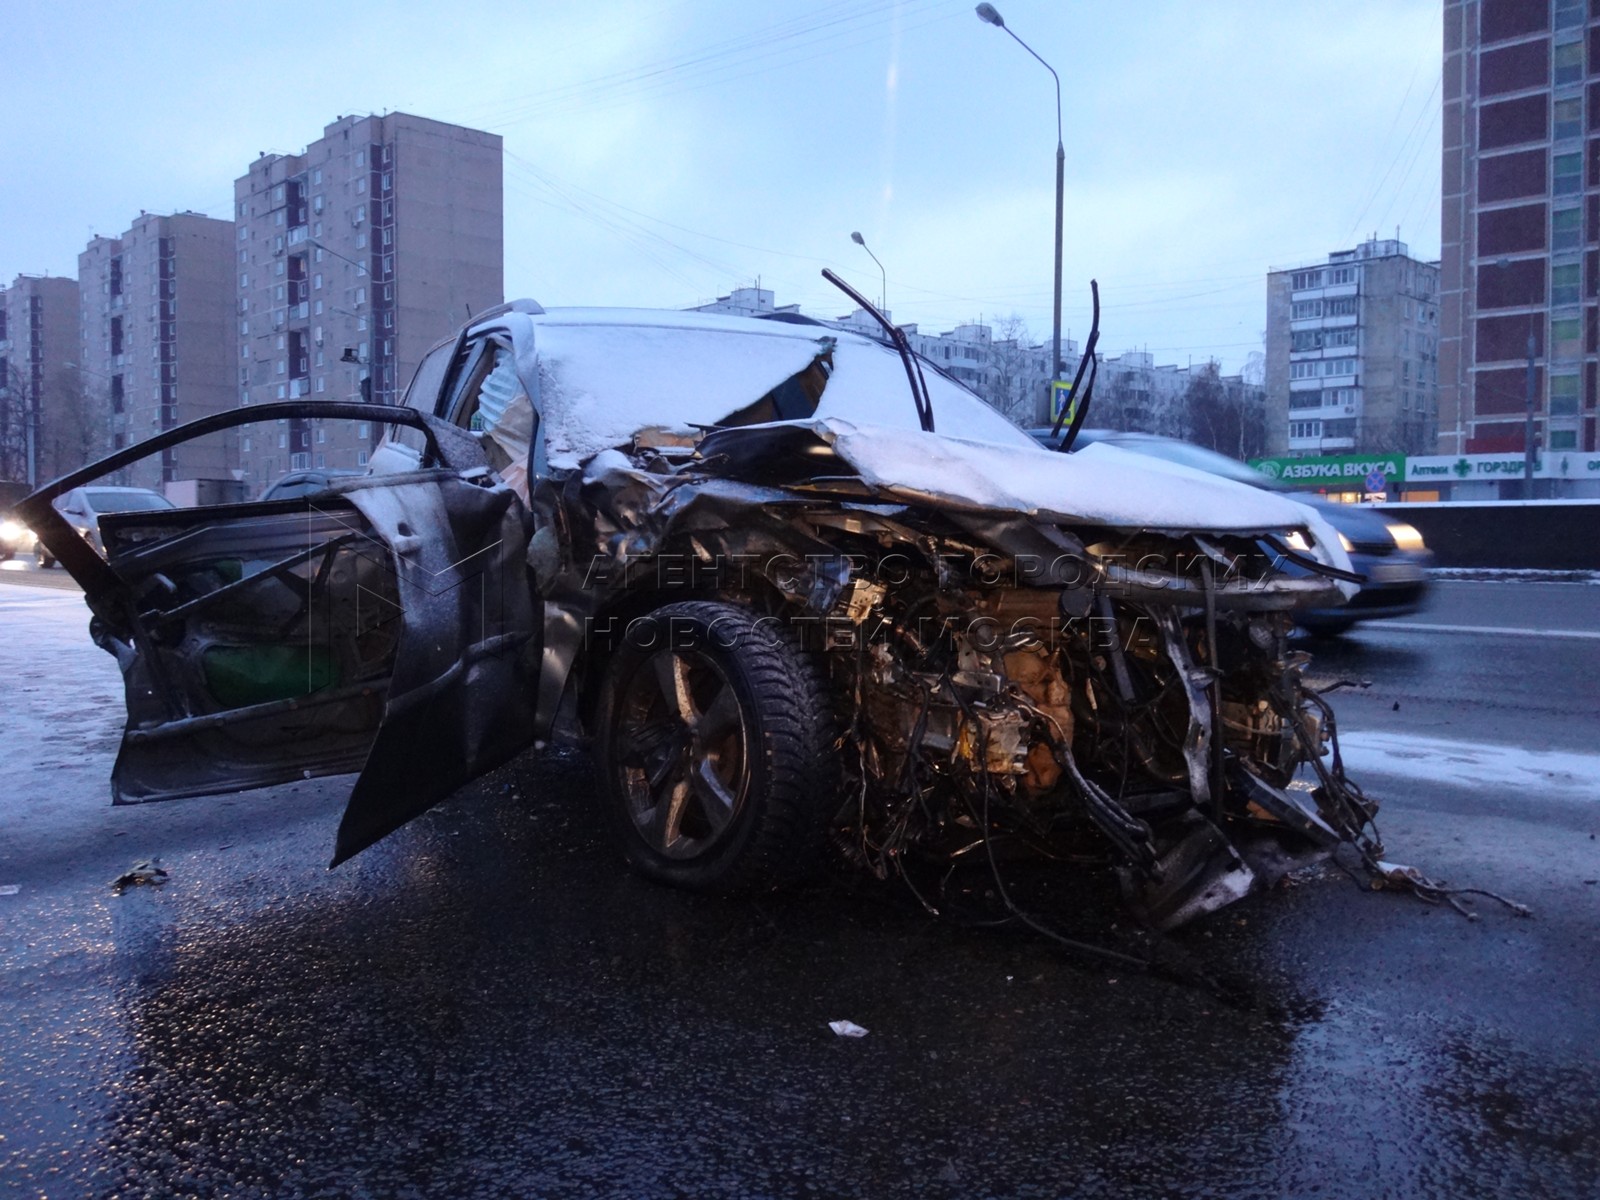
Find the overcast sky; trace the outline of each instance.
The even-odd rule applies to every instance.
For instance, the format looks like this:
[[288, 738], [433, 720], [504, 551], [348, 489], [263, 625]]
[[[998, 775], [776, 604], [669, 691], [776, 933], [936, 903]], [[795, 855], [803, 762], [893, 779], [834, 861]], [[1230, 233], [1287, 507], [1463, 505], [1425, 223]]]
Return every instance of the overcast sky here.
[[[120, 234], [141, 209], [230, 215], [232, 184], [259, 151], [298, 152], [339, 114], [401, 110], [496, 131], [506, 139], [506, 289], [554, 305], [690, 306], [754, 281], [822, 316], [852, 307], [817, 274], [827, 264], [876, 296], [879, 270], [848, 235], [858, 229], [885, 266], [892, 314], [934, 333], [968, 319], [1021, 315], [1039, 340], [1049, 337], [1056, 118], [1051, 76], [1004, 32], [979, 22], [968, 0], [501, 0], [498, 4], [397, 2], [306, 5], [7, 1], [0, 99], [0, 281], [21, 273], [71, 274], [89, 236]], [[1267, 268], [1316, 259], [1377, 232], [1433, 259], [1439, 251], [1440, 0], [1000, 0], [1007, 24], [1062, 74], [1066, 157], [1065, 323], [1080, 340], [1088, 326], [1088, 278], [1101, 282], [1105, 352], [1147, 347], [1161, 363], [1218, 357], [1233, 371], [1261, 344]]]

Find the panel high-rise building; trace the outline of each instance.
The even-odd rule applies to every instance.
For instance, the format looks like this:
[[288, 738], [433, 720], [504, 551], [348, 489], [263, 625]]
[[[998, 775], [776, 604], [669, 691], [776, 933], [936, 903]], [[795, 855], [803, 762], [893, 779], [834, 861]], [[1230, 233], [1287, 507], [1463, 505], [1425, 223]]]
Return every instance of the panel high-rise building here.
[[18, 275], [9, 287], [0, 288], [0, 479], [11, 483], [42, 482], [85, 463], [99, 444], [95, 430], [86, 427], [79, 414], [77, 372], [79, 287], [72, 278]]
[[[140, 442], [161, 431], [230, 408], [236, 403], [233, 266], [234, 224], [188, 211], [169, 215], [141, 214], [120, 238], [95, 237], [79, 256], [80, 316], [79, 379], [89, 418], [99, 430], [104, 453]], [[236, 439], [221, 435], [195, 440], [134, 464], [118, 473], [112, 482], [161, 490], [165, 483], [189, 479], [232, 480], [237, 469]]]
[[[424, 352], [469, 317], [503, 301], [503, 212], [501, 138], [496, 135], [401, 113], [339, 118], [299, 155], [263, 154], [235, 184], [237, 391], [241, 405], [299, 398], [396, 404]], [[246, 480], [255, 491], [292, 468], [363, 468], [381, 429], [364, 421], [297, 421], [242, 428], [239, 451]]]
[[1438, 397], [1439, 265], [1412, 258], [1405, 244], [1394, 239], [1372, 239], [1351, 249], [1330, 254], [1324, 262], [1269, 272], [1266, 341], [1267, 450], [1269, 454], [1431, 453], [1435, 442]]
[[1530, 340], [1534, 365], [1532, 412], [1536, 447], [1582, 451], [1596, 450], [1597, 352], [1600, 336], [1600, 43], [1600, 21], [1585, 0], [1444, 0], [1440, 453], [1523, 452], [1528, 418], [1528, 363]]

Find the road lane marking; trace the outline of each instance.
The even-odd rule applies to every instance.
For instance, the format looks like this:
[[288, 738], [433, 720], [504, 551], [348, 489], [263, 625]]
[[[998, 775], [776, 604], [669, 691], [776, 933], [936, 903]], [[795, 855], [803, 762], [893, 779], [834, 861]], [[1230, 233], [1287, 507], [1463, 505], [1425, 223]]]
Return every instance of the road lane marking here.
[[1439, 624], [1419, 622], [1392, 621], [1382, 625], [1365, 623], [1359, 627], [1362, 634], [1369, 633], [1406, 631], [1440, 633], [1456, 633], [1476, 635], [1497, 635], [1551, 639], [1600, 640], [1600, 631], [1545, 629]]
[[1365, 774], [1449, 783], [1476, 788], [1513, 789], [1520, 792], [1535, 791], [1568, 799], [1600, 803], [1600, 755], [1571, 752], [1529, 750], [1519, 747], [1443, 739], [1408, 734], [1356, 730], [1342, 733], [1338, 741], [1345, 767], [1358, 779]]

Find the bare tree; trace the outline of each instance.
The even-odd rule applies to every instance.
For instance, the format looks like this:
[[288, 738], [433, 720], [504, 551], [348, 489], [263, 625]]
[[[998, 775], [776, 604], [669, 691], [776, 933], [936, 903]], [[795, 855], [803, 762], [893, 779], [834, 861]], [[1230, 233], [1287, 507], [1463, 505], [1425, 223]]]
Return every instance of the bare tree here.
[[105, 411], [104, 405], [97, 409], [80, 384], [80, 375], [63, 367], [45, 376], [40, 391], [40, 410], [37, 448], [39, 481], [51, 479], [88, 464], [104, 452], [104, 432], [96, 422], [96, 413]]
[[1183, 400], [1189, 441], [1241, 460], [1261, 453], [1265, 440], [1265, 406], [1255, 402], [1260, 392], [1236, 378], [1222, 379], [1218, 362], [1211, 361], [1191, 373], [1191, 379]]
[[1039, 357], [1025, 319], [1017, 313], [994, 321], [989, 349], [988, 370], [980, 393], [991, 405], [1018, 425], [1026, 427], [1041, 423], [1047, 412], [1044, 390], [1045, 378], [1038, 375], [1036, 361]]

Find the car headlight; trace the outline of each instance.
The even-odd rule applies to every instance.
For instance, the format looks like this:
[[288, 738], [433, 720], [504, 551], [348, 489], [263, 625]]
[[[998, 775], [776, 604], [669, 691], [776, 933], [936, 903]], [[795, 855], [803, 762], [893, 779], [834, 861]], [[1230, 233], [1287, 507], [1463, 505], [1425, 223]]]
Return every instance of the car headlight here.
[[1407, 523], [1397, 521], [1389, 523], [1388, 530], [1398, 548], [1405, 551], [1420, 551], [1425, 549], [1423, 537], [1415, 527]]
[[1355, 550], [1355, 546], [1347, 536], [1341, 532], [1337, 532], [1338, 539], [1341, 546], [1348, 554]]
[[27, 528], [19, 522], [8, 519], [0, 522], [0, 540], [13, 543], [25, 540], [28, 532]]
[[1290, 549], [1303, 554], [1310, 552], [1310, 546], [1304, 534], [1298, 528], [1290, 531], [1284, 536], [1283, 541]]

